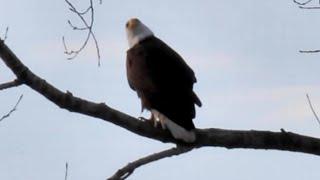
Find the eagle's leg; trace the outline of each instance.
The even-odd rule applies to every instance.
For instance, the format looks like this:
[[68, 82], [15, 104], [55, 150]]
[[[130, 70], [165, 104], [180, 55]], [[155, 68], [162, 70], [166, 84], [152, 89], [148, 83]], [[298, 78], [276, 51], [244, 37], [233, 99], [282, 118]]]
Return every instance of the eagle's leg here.
[[138, 97], [142, 98], [141, 99], [141, 113], [146, 109], [150, 110], [151, 116], [149, 119], [145, 118], [140, 116], [139, 119], [144, 121], [152, 123], [155, 128], [158, 126], [157, 120], [157, 116], [154, 113], [152, 109], [151, 110], [148, 108], [146, 107], [150, 107], [149, 102], [144, 95], [138, 92], [136, 93], [138, 93]]
[[155, 120], [154, 125], [156, 127], [159, 125], [157, 124], [161, 124], [161, 126], [163, 130], [166, 129], [165, 120], [166, 117], [158, 111], [154, 109], [152, 109], [151, 112], [154, 116]]
[[151, 112], [151, 117], [148, 119], [143, 117], [139, 117], [140, 120], [147, 121], [153, 124], [153, 125], [156, 129], [159, 125], [160, 123], [162, 130], [166, 129], [165, 120], [166, 117], [162, 114], [156, 110], [154, 109], [152, 109]]
[[159, 120], [157, 114], [156, 115], [152, 109], [151, 112], [151, 116], [149, 120], [151, 122], [156, 129], [158, 126], [158, 122]]
[[152, 110], [151, 112], [151, 116], [150, 120], [152, 121], [154, 127], [157, 128], [158, 126], [158, 118], [153, 112]]
[[159, 121], [158, 121], [161, 125], [162, 129], [165, 130], [166, 129], [165, 118], [166, 118], [163, 114], [159, 113]]

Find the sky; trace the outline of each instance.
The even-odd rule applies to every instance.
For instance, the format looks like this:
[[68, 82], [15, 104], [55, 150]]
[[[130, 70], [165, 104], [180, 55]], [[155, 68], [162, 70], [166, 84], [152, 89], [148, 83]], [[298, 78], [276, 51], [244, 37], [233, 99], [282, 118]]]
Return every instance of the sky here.
[[[66, 3], [62, 0], [53, 1], [35, 0], [22, 1], [16, 0], [0, 0], [0, 37], [9, 26], [7, 44], [23, 62], [34, 72], [63, 91], [71, 91], [74, 95], [96, 102], [104, 102], [112, 107], [136, 117], [140, 116], [140, 101], [127, 84], [125, 68], [126, 51], [128, 47], [124, 27], [129, 18], [136, 17], [153, 30], [156, 35], [176, 50], [195, 71], [198, 81], [194, 88], [203, 103], [203, 107], [197, 109], [197, 116], [193, 123], [199, 128], [213, 128], [280, 131], [280, 129], [310, 136], [320, 137], [320, 127], [307, 104], [306, 93], [309, 93], [316, 110], [320, 113], [320, 80], [318, 76], [320, 54], [300, 54], [299, 50], [310, 50], [320, 48], [320, 10], [301, 10], [290, 0], [275, 0], [261, 1], [253, 0], [231, 1], [201, 0], [197, 1], [185, 0], [163, 0], [159, 1], [143, 0], [103, 0], [102, 6], [95, 0], [95, 23], [94, 30], [101, 52], [101, 66], [98, 67], [94, 44], [91, 40], [88, 46], [76, 59], [69, 61], [65, 55], [61, 39], [64, 35], [68, 45], [75, 48], [80, 46], [85, 37], [85, 33], [72, 31], [67, 23], [68, 18], [76, 24], [81, 22], [68, 9]], [[0, 179], [13, 180], [64, 179], [65, 163], [69, 164], [69, 180], [95, 180], [106, 179], [127, 163], [147, 155], [172, 147], [172, 144], [165, 144], [138, 136], [114, 125], [97, 119], [63, 110], [53, 104], [26, 86], [0, 91], [0, 115], [8, 113], [22, 93], [24, 96], [16, 112], [0, 123]], [[161, 160], [137, 169], [129, 179], [206, 179], [245, 180], [262, 179], [318, 180], [320, 176], [318, 168], [320, 157], [307, 154], [268, 150], [228, 149], [213, 147], [206, 147], [175, 157]], [[15, 78], [8, 68], [0, 61], [0, 83], [10, 81]], [[84, 9], [90, 0], [73, 1], [77, 7]]]

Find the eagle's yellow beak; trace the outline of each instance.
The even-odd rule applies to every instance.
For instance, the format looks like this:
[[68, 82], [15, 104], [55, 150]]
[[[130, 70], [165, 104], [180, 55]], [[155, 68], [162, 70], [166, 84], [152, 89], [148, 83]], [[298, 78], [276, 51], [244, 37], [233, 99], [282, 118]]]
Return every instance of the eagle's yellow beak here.
[[126, 24], [126, 28], [130, 29], [134, 29], [140, 22], [139, 19], [135, 18], [133, 18], [129, 20]]

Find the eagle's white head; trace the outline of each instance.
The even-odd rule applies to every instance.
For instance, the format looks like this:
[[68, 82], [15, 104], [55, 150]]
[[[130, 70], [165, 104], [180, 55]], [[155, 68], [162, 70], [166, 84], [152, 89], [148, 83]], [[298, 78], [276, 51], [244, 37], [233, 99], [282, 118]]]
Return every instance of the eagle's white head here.
[[126, 24], [126, 30], [129, 47], [131, 48], [138, 43], [148, 37], [153, 36], [153, 32], [137, 18], [131, 18]]

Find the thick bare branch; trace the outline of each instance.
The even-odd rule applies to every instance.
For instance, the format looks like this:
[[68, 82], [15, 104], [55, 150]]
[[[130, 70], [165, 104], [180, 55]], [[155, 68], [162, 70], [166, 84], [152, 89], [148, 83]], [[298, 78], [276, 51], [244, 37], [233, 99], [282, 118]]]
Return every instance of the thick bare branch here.
[[[101, 119], [119, 126], [141, 136], [157, 140], [163, 142], [167, 142], [179, 144], [183, 144], [184, 143], [173, 138], [168, 130], [163, 130], [160, 128], [154, 128], [152, 124], [148, 122], [141, 121], [126, 114], [115, 110], [103, 103], [96, 103], [73, 96], [70, 92], [64, 93], [36, 75], [27, 68], [4, 43], [3, 41], [0, 41], [0, 56], [5, 63], [17, 77], [21, 81], [28, 86], [39, 93], [58, 106], [67, 110], [83, 114]], [[320, 155], [320, 139], [296, 134], [288, 132], [253, 131], [255, 130], [247, 131], [227, 130], [219, 129], [197, 129], [196, 132], [197, 140], [192, 144], [184, 144], [186, 145], [196, 147], [210, 146], [232, 148], [270, 149], [282, 150]]]
[[19, 86], [23, 83], [17, 79], [6, 83], [0, 84], [0, 90], [2, 90], [14, 87], [15, 87]]
[[190, 147], [179, 146], [177, 147], [166, 150], [156, 153], [152, 154], [132, 162], [128, 164], [124, 167], [118, 170], [112, 177], [108, 178], [108, 180], [123, 180], [130, 176], [135, 170], [135, 169], [152, 162], [169, 157], [176, 156], [190, 151], [194, 148]]
[[21, 95], [13, 108], [6, 114], [0, 118], [0, 121], [4, 120], [4, 119], [9, 117], [13, 112], [17, 110], [17, 107], [21, 101], [23, 97], [23, 95]]

